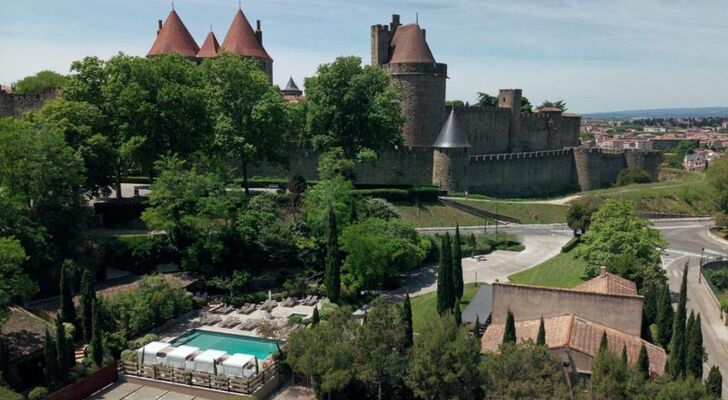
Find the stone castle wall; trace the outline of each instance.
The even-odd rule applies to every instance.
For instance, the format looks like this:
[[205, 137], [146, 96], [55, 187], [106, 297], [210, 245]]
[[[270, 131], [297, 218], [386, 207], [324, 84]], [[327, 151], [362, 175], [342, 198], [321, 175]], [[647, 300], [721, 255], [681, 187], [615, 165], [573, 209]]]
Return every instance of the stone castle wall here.
[[0, 117], [5, 117], [9, 116], [16, 117], [20, 117], [23, 113], [40, 109], [45, 102], [57, 98], [59, 94], [59, 89], [55, 88], [49, 88], [43, 90], [36, 94], [17, 94], [0, 91]]
[[602, 324], [635, 336], [640, 336], [642, 315], [643, 298], [639, 296], [618, 296], [550, 288], [546, 288], [494, 283], [493, 291], [492, 324], [504, 324], [508, 310], [512, 312], [516, 321], [553, 317], [571, 314], [576, 314], [597, 323]]

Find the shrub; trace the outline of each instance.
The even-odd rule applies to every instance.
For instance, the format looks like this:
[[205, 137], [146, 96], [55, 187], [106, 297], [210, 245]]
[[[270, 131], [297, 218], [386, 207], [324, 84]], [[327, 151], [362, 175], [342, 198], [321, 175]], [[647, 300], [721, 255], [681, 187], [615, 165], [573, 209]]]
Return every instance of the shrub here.
[[392, 188], [366, 189], [361, 189], [353, 190], [353, 193], [361, 197], [369, 197], [380, 198], [392, 202], [414, 202], [418, 201], [425, 202], [436, 202], [439, 195], [439, 188], [432, 186], [422, 186], [403, 189]]
[[623, 186], [631, 184], [638, 184], [647, 183], [651, 182], [651, 177], [645, 170], [637, 168], [628, 168], [624, 169], [618, 174], [616, 182], [616, 186]]
[[722, 228], [727, 229], [728, 229], [728, 214], [724, 212], [720, 212], [715, 215], [715, 225]]
[[367, 212], [367, 216], [372, 217], [378, 218], [386, 220], [393, 219], [397, 219], [401, 218], [401, 214], [399, 209], [391, 203], [383, 199], [379, 198], [368, 198], [365, 200]]
[[3, 386], [0, 386], [0, 399], [7, 400], [24, 400], [24, 396], [12, 390], [11, 388]]
[[159, 340], [158, 335], [150, 333], [129, 342], [129, 348], [133, 349], [137, 349], [146, 345], [150, 343]]
[[49, 391], [47, 388], [43, 387], [35, 387], [29, 392], [28, 396], [28, 400], [40, 400], [44, 399], [49, 395]]
[[292, 315], [290, 316], [289, 316], [287, 321], [289, 325], [300, 324], [303, 322], [303, 318], [301, 316], [297, 315]]
[[580, 237], [576, 236], [572, 238], [563, 246], [562, 247], [561, 252], [566, 253], [570, 251], [576, 247], [580, 242]]
[[135, 235], [131, 236], [115, 236], [98, 238], [94, 239], [98, 245], [99, 257], [107, 266], [140, 274], [143, 274], [155, 270], [156, 266], [160, 264], [173, 261], [176, 257], [175, 253], [166, 235]]

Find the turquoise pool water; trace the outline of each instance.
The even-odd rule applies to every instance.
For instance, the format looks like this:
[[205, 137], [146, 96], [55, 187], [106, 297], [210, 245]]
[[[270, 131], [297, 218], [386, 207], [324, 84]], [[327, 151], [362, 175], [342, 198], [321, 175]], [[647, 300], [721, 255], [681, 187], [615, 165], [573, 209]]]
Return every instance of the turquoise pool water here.
[[231, 355], [236, 353], [240, 353], [254, 355], [261, 361], [266, 358], [277, 350], [276, 343], [270, 340], [257, 338], [246, 336], [221, 333], [197, 330], [193, 330], [171, 341], [173, 346], [187, 345], [197, 347], [203, 350], [207, 350], [211, 349], [224, 351]]

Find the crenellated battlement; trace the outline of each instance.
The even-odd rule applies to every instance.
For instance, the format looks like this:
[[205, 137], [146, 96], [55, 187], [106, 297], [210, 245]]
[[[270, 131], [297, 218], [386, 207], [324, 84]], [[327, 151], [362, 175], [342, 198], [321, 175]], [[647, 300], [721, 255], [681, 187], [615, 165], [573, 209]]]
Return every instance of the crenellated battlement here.
[[381, 67], [387, 74], [392, 75], [415, 74], [424, 74], [447, 75], [447, 64], [437, 63], [431, 64], [399, 63], [393, 64], [383, 64]]
[[0, 90], [0, 117], [5, 117], [9, 116], [16, 117], [20, 117], [23, 113], [40, 109], [45, 102], [57, 98], [61, 91], [57, 88], [46, 88], [37, 93], [21, 94], [10, 93]]
[[536, 158], [551, 157], [566, 155], [569, 155], [573, 153], [573, 148], [563, 148], [565, 149], [553, 150], [549, 150], [530, 152], [510, 153], [492, 154], [470, 155], [470, 163], [477, 162], [489, 161], [512, 160]]

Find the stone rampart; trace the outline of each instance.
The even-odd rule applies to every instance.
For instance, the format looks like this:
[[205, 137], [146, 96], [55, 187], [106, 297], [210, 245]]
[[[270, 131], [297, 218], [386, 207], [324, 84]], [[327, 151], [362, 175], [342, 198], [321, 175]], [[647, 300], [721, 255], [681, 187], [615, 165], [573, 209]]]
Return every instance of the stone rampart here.
[[493, 283], [492, 324], [504, 324], [508, 310], [512, 312], [516, 321], [553, 317], [574, 314], [632, 335], [640, 336], [642, 315], [643, 300], [642, 296], [625, 296], [575, 291], [571, 290], [499, 283]]
[[60, 92], [58, 88], [49, 88], [40, 91], [39, 93], [23, 94], [8, 93], [4, 91], [0, 91], [0, 117], [5, 117], [9, 116], [16, 117], [20, 117], [24, 112], [35, 111], [41, 108], [45, 102], [57, 98]]

